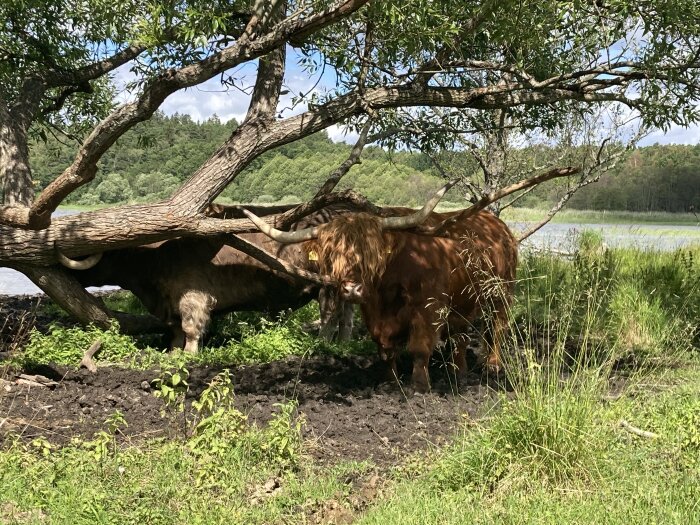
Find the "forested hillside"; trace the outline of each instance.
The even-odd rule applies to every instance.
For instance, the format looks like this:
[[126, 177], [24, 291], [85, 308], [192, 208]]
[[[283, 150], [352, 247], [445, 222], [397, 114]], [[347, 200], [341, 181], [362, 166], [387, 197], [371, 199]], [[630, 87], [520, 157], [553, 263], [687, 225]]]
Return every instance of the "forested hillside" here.
[[[157, 200], [168, 195], [206, 159], [237, 125], [234, 121], [223, 124], [215, 117], [199, 124], [186, 115], [166, 116], [159, 114], [123, 136], [103, 158], [97, 177], [92, 183], [69, 197], [68, 204], [91, 204]], [[573, 197], [568, 206], [583, 209], [682, 212], [700, 208], [700, 146], [655, 146], [637, 149], [616, 171], [606, 174], [598, 183], [585, 188]], [[348, 156], [350, 145], [332, 142], [324, 132], [270, 152], [259, 158], [224, 191], [222, 199], [240, 202], [294, 202], [311, 197], [326, 178]], [[442, 183], [424, 155], [402, 152], [388, 153], [377, 147], [366, 147], [361, 164], [355, 166], [341, 183], [340, 188], [353, 187], [379, 204], [416, 205]], [[47, 141], [35, 143], [32, 149], [34, 177], [41, 189], [72, 160], [75, 148], [68, 140], [49, 137]], [[566, 182], [561, 181], [540, 188], [522, 203], [529, 206], [544, 206], [556, 200]], [[448, 197], [459, 203], [460, 196], [454, 191]]]
[[683, 212], [700, 209], [700, 144], [694, 146], [674, 145], [655, 145], [635, 150], [618, 170], [601, 179], [598, 183], [583, 189], [572, 198], [570, 205], [580, 209]]

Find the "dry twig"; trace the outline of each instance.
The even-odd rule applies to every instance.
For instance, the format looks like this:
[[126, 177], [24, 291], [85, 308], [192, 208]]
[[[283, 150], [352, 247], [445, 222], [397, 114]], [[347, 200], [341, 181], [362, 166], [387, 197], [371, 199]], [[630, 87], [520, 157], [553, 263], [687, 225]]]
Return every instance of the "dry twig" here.
[[626, 420], [622, 419], [619, 424], [621, 428], [637, 436], [649, 439], [654, 439], [659, 437], [659, 435], [652, 432], [643, 430], [636, 427], [627, 422]]
[[102, 345], [102, 341], [100, 339], [96, 339], [85, 353], [78, 367], [83, 367], [88, 369], [92, 373], [97, 373], [97, 367], [93, 357], [100, 349]]

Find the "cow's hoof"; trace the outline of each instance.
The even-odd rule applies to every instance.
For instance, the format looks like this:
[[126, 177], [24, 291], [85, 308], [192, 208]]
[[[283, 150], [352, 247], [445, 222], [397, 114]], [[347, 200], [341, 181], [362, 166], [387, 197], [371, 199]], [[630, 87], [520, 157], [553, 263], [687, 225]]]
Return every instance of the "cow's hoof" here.
[[430, 393], [431, 389], [429, 384], [427, 383], [417, 382], [413, 381], [411, 385], [411, 390], [412, 390], [414, 394], [426, 394]]
[[484, 366], [492, 372], [497, 373], [501, 371], [502, 367], [502, 363], [500, 358], [497, 353], [490, 353], [487, 357]]
[[458, 389], [466, 388], [471, 387], [477, 385], [481, 383], [481, 376], [477, 373], [473, 371], [462, 373], [456, 376], [456, 382]]

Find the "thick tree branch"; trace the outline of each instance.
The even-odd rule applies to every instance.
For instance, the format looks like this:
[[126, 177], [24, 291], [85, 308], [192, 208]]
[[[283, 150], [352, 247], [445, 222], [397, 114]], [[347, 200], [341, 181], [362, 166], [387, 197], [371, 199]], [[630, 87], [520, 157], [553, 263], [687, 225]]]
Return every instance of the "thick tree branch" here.
[[127, 47], [107, 58], [71, 71], [56, 71], [52, 70], [45, 75], [47, 87], [72, 86], [79, 85], [91, 80], [97, 79], [106, 74], [131, 61], [147, 49], [145, 46], [134, 44]]
[[178, 191], [177, 202], [181, 209], [189, 208], [196, 213], [201, 213], [226, 187], [254, 158], [274, 147], [294, 141], [351, 117], [366, 113], [368, 107], [372, 109], [391, 108], [406, 106], [438, 106], [465, 107], [477, 109], [495, 109], [504, 107], [546, 105], [565, 100], [588, 101], [621, 101], [633, 107], [638, 106], [638, 101], [628, 99], [618, 94], [606, 92], [584, 92], [568, 89], [524, 90], [519, 85], [509, 84], [470, 89], [412, 86], [370, 89], [361, 95], [357, 91], [346, 94], [299, 115], [271, 123], [262, 123], [255, 121], [244, 122], [231, 137]]
[[300, 219], [306, 216], [330, 205], [343, 202], [353, 203], [353, 209], [361, 209], [370, 213], [379, 214], [381, 210], [376, 206], [370, 202], [362, 195], [352, 190], [346, 190], [336, 193], [327, 193], [318, 195], [311, 200], [296, 207], [268, 221], [276, 228], [285, 230], [294, 223]]
[[23, 83], [16, 101], [11, 110], [15, 124], [26, 133], [37, 115], [43, 98], [47, 90], [53, 87], [66, 86], [53, 105], [45, 109], [43, 113], [60, 110], [68, 96], [78, 91], [89, 92], [91, 88], [88, 82], [110, 72], [133, 59], [145, 50], [145, 46], [131, 45], [107, 58], [72, 71], [55, 68], [49, 68], [39, 73], [30, 75]]
[[75, 279], [60, 268], [43, 266], [24, 265], [17, 268], [56, 302], [66, 308], [70, 314], [83, 323], [91, 322], [102, 329], [108, 329], [112, 321], [110, 313], [102, 301], [88, 293]]
[[4, 200], [3, 204], [10, 206], [7, 213], [11, 225], [28, 218], [28, 207], [34, 198], [34, 191], [29, 161], [29, 155], [26, 129], [19, 125], [17, 121], [13, 116], [4, 101], [0, 98], [0, 181], [3, 185]]
[[295, 279], [299, 279], [325, 286], [336, 286], [339, 284], [331, 278], [302, 269], [282, 259], [275, 256], [240, 237], [233, 235], [226, 240], [227, 244], [240, 251], [249, 255], [267, 265], [273, 270], [289, 276]]
[[[13, 223], [17, 226], [38, 229], [47, 227], [50, 222], [50, 215], [67, 195], [94, 178], [99, 160], [118, 138], [137, 123], [149, 118], [169, 95], [180, 89], [196, 85], [236, 65], [262, 56], [275, 49], [282, 47], [289, 38], [315, 31], [351, 14], [365, 4], [369, 0], [345, 0], [336, 3], [323, 11], [304, 18], [287, 19], [274, 26], [268, 33], [253, 39], [244, 39], [236, 44], [197, 63], [165, 72], [146, 87], [137, 101], [122, 105], [96, 127], [86, 140], [72, 165], [47, 187], [31, 208], [27, 221], [23, 224]], [[17, 213], [11, 213], [7, 216], [0, 209], [0, 222], [5, 222], [8, 218], [17, 219]]]
[[[284, 45], [280, 45], [269, 53], [260, 59], [255, 83], [248, 111], [245, 120], [261, 119], [266, 120], [273, 120], [279, 100], [284, 76], [286, 54]], [[283, 2], [275, 0], [270, 7], [269, 12], [265, 12], [261, 20], [255, 23], [264, 29], [267, 24], [276, 22], [279, 18]]]

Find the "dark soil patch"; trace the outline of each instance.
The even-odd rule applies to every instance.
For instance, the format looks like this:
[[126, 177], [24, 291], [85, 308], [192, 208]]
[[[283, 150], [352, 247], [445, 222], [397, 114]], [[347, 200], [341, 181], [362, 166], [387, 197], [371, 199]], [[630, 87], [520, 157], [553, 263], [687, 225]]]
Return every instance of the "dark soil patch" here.
[[[378, 463], [393, 462], [405, 454], [439, 444], [453, 435], [465, 414], [474, 417], [495, 399], [495, 392], [474, 376], [474, 384], [452, 391], [440, 369], [433, 372], [437, 379], [433, 394], [414, 395], [404, 391], [395, 384], [382, 382], [383, 372], [374, 359], [356, 356], [344, 358], [317, 356], [310, 358], [292, 358], [271, 363], [232, 367], [237, 407], [249, 416], [251, 421], [263, 424], [277, 411], [274, 404], [295, 398], [306, 421], [304, 432], [311, 454], [324, 462], [372, 459]], [[163, 402], [154, 396], [151, 383], [159, 372], [121, 369], [116, 367], [100, 368], [97, 373], [54, 366], [30, 371], [58, 381], [52, 387], [17, 384], [14, 376], [6, 378], [0, 387], [0, 440], [16, 434], [26, 441], [41, 435], [57, 445], [67, 444], [74, 437], [89, 438], [104, 427], [104, 420], [118, 409], [129, 423], [123, 432], [123, 440], [136, 441], [154, 437], [184, 437], [182, 414], [162, 416]], [[189, 401], [196, 397], [223, 367], [191, 368]]]
[[[497, 394], [480, 375], [473, 375], [457, 390], [445, 366], [436, 358], [432, 368], [433, 392], [426, 395], [416, 395], [402, 388], [395, 382], [385, 382], [385, 367], [375, 357], [355, 356], [341, 358], [325, 355], [301, 358], [296, 357], [270, 363], [230, 367], [234, 383], [237, 407], [249, 416], [250, 421], [260, 424], [267, 422], [277, 410], [276, 403], [296, 398], [305, 421], [304, 433], [311, 455], [324, 462], [371, 459], [380, 464], [394, 462], [406, 454], [440, 444], [454, 435], [464, 416], [477, 417], [496, 401]], [[43, 366], [25, 373], [42, 375], [59, 383], [48, 387], [16, 383], [17, 375], [6, 373], [0, 384], [0, 441], [16, 435], [27, 441], [42, 435], [57, 446], [66, 444], [76, 437], [88, 439], [104, 427], [105, 418], [119, 409], [128, 423], [120, 438], [126, 441], [137, 442], [156, 437], [184, 438], [183, 414], [162, 416], [164, 405], [162, 400], [154, 396], [152, 382], [160, 373], [156, 370], [139, 371], [114, 367], [100, 368], [96, 373], [59, 366]], [[0, 313], [5, 319], [5, 342], [32, 325], [44, 330], [50, 320], [36, 308], [37, 298], [1, 298]], [[224, 367], [192, 367], [190, 372], [186, 414], [191, 403]], [[408, 375], [412, 366], [407, 356], [400, 362], [402, 371]]]

